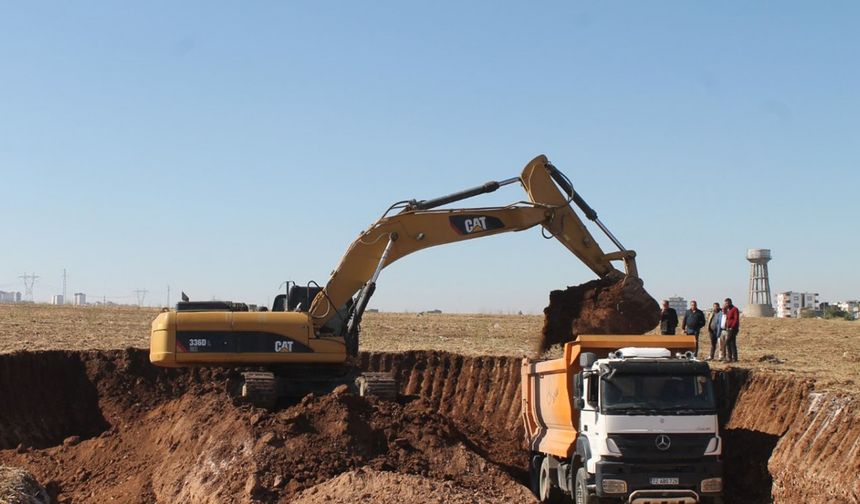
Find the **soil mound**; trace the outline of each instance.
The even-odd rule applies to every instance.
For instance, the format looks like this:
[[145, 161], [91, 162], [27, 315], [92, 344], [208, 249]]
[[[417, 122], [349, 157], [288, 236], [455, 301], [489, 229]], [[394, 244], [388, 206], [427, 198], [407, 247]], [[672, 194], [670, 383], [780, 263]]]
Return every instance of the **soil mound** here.
[[592, 281], [565, 289], [551, 292], [549, 305], [544, 310], [545, 320], [538, 351], [542, 353], [554, 345], [572, 341], [578, 334], [642, 334], [654, 328], [659, 322], [660, 310], [657, 302], [645, 291], [643, 282], [640, 278], [627, 277], [621, 281], [602, 279]]
[[[289, 475], [284, 492], [289, 494], [332, 478], [344, 472], [367, 466], [375, 470], [404, 473], [452, 482], [458, 486], [491, 496], [496, 495], [499, 489], [515, 483], [506, 472], [474, 451], [469, 441], [450, 420], [435, 412], [429, 403], [419, 398], [402, 404], [384, 401], [367, 400], [348, 393], [343, 388], [320, 398], [308, 396], [298, 405], [265, 417], [256, 426], [261, 433], [255, 453], [258, 468], [265, 475]], [[260, 481], [267, 487], [278, 486], [275, 481]]]
[[354, 503], [397, 504], [405, 502], [419, 502], [431, 504], [488, 504], [501, 501], [522, 503], [533, 502], [533, 497], [525, 488], [517, 485], [509, 485], [501, 490], [503, 495], [499, 496], [488, 495], [482, 492], [463, 488], [456, 486], [450, 481], [443, 481], [385, 471], [378, 471], [368, 468], [348, 472], [326, 482], [303, 491], [293, 500], [293, 504], [350, 504]]
[[[348, 472], [363, 469], [428, 479], [467, 495], [480, 495], [487, 502], [519, 502], [528, 492], [516, 482], [522, 478], [521, 438], [500, 435], [509, 428], [515, 383], [498, 393], [490, 381], [514, 379], [514, 359], [456, 359], [447, 353], [381, 358], [366, 355], [368, 363], [398, 367], [410, 376], [400, 384], [413, 390], [398, 403], [363, 399], [347, 392], [345, 387], [325, 396], [308, 396], [300, 403], [273, 412], [233, 404], [223, 391], [227, 375], [217, 370], [162, 370], [148, 364], [145, 350], [122, 351], [69, 353], [51, 352], [5, 356], [1, 366], [26, 372], [24, 381], [0, 380], [0, 396], [10, 399], [0, 408], [4, 449], [0, 449], [0, 463], [28, 468], [48, 489], [58, 503], [99, 502], [291, 502], [297, 493]], [[452, 399], [451, 394], [471, 389], [472, 409]], [[76, 384], [58, 395], [50, 390], [58, 386], [57, 379]], [[74, 409], [78, 400], [86, 415]], [[476, 374], [469, 379], [460, 372]]]
[[12, 467], [0, 466], [0, 503], [7, 504], [49, 504], [50, 498], [45, 488], [40, 485], [32, 474], [24, 470]]

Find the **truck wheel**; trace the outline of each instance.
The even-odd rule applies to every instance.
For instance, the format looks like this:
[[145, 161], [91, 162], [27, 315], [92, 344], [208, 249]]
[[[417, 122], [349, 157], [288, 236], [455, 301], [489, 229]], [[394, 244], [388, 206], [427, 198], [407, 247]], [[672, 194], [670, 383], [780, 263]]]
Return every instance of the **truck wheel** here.
[[599, 504], [599, 499], [594, 495], [589, 493], [587, 485], [587, 473], [584, 467], [577, 470], [574, 492], [574, 500], [575, 504]]
[[536, 498], [540, 498], [540, 470], [543, 456], [534, 454], [530, 457], [529, 466], [529, 470], [530, 490]]
[[539, 476], [539, 491], [538, 498], [541, 503], [560, 503], [562, 499], [562, 493], [560, 489], [553, 481], [553, 473], [556, 473], [556, 470], [550, 467], [549, 457], [543, 457], [540, 467]]

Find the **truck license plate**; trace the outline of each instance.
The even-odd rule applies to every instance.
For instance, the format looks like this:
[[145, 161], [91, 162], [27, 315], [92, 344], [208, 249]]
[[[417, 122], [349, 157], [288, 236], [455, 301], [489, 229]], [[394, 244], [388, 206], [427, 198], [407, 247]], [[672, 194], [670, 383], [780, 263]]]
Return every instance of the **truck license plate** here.
[[674, 478], [662, 477], [652, 477], [649, 482], [653, 485], [679, 485], [679, 478], [675, 477]]

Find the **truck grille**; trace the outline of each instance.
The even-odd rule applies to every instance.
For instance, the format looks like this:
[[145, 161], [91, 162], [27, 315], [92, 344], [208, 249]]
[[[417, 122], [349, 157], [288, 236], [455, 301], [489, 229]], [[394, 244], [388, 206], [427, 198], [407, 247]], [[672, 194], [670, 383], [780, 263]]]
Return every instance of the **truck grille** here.
[[640, 459], [654, 461], [695, 460], [702, 457], [713, 434], [681, 434], [662, 433], [658, 434], [622, 434], [608, 436], [616, 443], [624, 458], [631, 460]]

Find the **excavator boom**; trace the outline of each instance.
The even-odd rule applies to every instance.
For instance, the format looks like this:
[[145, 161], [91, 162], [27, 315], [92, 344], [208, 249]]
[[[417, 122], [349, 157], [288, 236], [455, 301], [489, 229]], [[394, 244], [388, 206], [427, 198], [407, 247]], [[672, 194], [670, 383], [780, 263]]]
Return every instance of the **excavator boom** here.
[[[599, 224], [619, 248], [618, 252], [606, 254], [570, 206], [572, 200], [594, 221], [597, 215], [574, 190], [568, 179], [541, 154], [526, 165], [520, 177], [497, 182], [489, 182], [481, 186], [431, 200], [401, 202], [363, 232], [349, 247], [324, 288], [314, 299], [309, 311], [315, 328], [319, 329], [337, 314], [336, 310], [362, 289], [375, 289], [375, 277], [382, 268], [407, 255], [426, 248], [508, 232], [526, 230], [539, 224], [600, 277], [624, 276], [611, 262], [622, 259], [628, 276], [636, 276], [635, 252], [624, 249], [603, 225]], [[502, 207], [443, 209], [437, 207], [496, 190], [516, 182], [521, 182], [530, 200]], [[359, 300], [368, 300], [367, 290], [359, 295]], [[399, 207], [401, 211], [393, 215], [386, 214]], [[357, 304], [355, 311], [361, 317], [361, 306]]]

